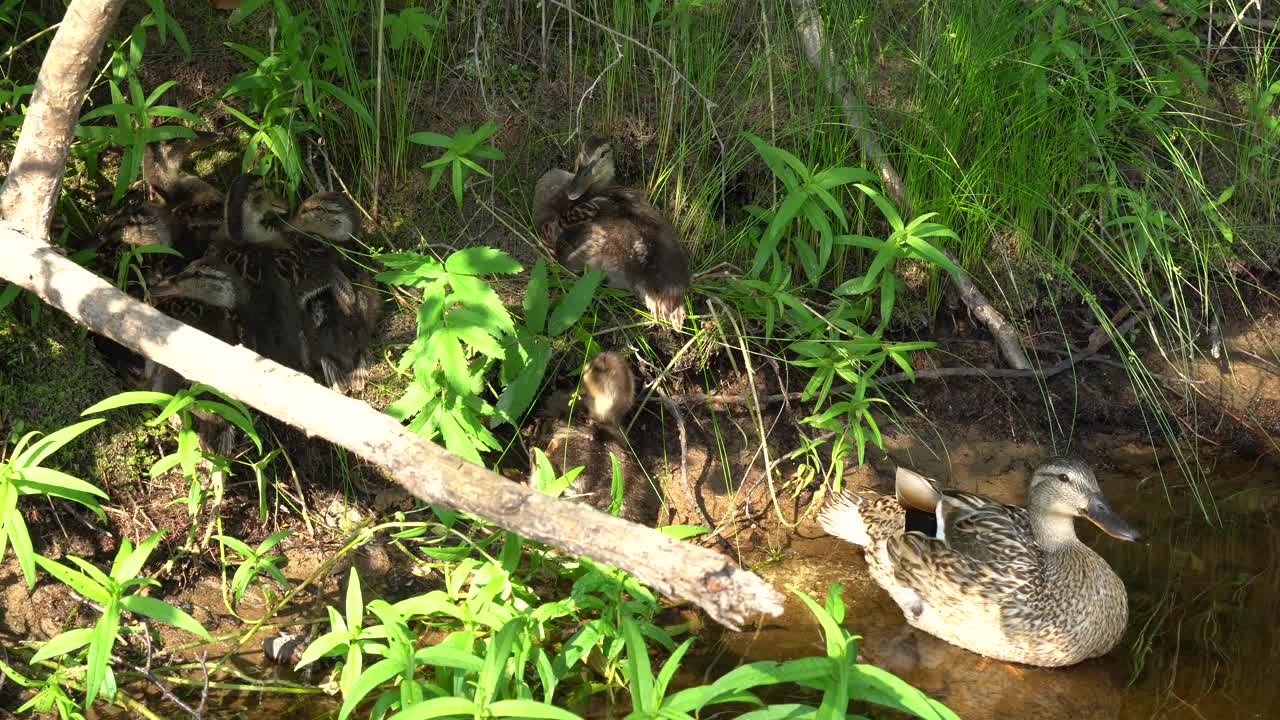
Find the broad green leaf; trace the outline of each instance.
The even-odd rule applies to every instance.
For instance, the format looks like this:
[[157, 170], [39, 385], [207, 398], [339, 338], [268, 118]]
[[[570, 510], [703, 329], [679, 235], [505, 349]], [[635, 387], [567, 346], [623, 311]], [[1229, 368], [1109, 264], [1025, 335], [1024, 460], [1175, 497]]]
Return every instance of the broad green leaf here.
[[523, 699], [521, 700], [501, 700], [489, 703], [487, 707], [487, 712], [498, 718], [506, 717], [515, 718], [530, 718], [554, 720], [582, 720], [581, 716], [548, 704], [541, 703], [531, 700]]
[[557, 303], [548, 322], [547, 334], [553, 337], [558, 336], [577, 322], [585, 311], [594, 296], [596, 290], [604, 279], [604, 273], [594, 268], [588, 270]]
[[524, 320], [530, 332], [534, 334], [541, 334], [545, 328], [550, 301], [548, 293], [548, 277], [545, 259], [540, 255], [530, 275], [523, 302]]
[[630, 685], [629, 689], [634, 707], [637, 711], [647, 715], [655, 710], [653, 692], [654, 679], [647, 650], [635, 620], [628, 615], [623, 615], [621, 628], [627, 651], [626, 661], [624, 665]]
[[495, 406], [497, 413], [491, 420], [490, 427], [494, 428], [505, 422], [516, 426], [520, 415], [527, 410], [541, 385], [550, 357], [550, 345], [542, 339], [538, 339], [527, 362], [515, 379], [504, 388]]
[[182, 610], [160, 600], [152, 597], [134, 594], [126, 596], [120, 600], [121, 606], [134, 613], [178, 628], [211, 642], [212, 638], [206, 629], [192, 617]]
[[350, 632], [358, 633], [363, 621], [363, 603], [361, 587], [359, 576], [354, 566], [350, 572], [345, 597], [345, 621]]
[[40, 467], [29, 467], [14, 471], [28, 484], [47, 489], [51, 487], [56, 487], [74, 491], [78, 493], [93, 495], [106, 499], [108, 495], [96, 486], [57, 470]]
[[345, 647], [349, 639], [347, 633], [335, 631], [321, 636], [307, 646], [297, 664], [295, 670], [303, 668], [340, 647]]
[[459, 697], [441, 697], [427, 700], [404, 709], [394, 716], [395, 720], [428, 720], [434, 718], [438, 718], [462, 716], [473, 716], [476, 711], [475, 706], [472, 700]]
[[85, 675], [86, 698], [85, 703], [86, 707], [91, 706], [96, 698], [109, 667], [111, 649], [115, 643], [120, 621], [118, 604], [116, 597], [111, 597], [105, 604], [103, 613], [93, 630], [90, 642]]
[[70, 653], [83, 647], [91, 641], [93, 634], [93, 628], [77, 628], [63, 632], [44, 643], [32, 657], [29, 664], [33, 666], [43, 661]]
[[345, 695], [339, 713], [339, 720], [345, 720], [370, 692], [401, 673], [403, 668], [394, 659], [384, 659], [366, 668]]
[[448, 148], [453, 146], [453, 139], [438, 133], [430, 132], [417, 132], [409, 135], [408, 140], [413, 143], [429, 145], [444, 148]]
[[84, 421], [61, 429], [42, 437], [35, 441], [20, 454], [12, 460], [10, 464], [17, 469], [38, 465], [45, 459], [69, 442], [81, 434], [105, 421], [102, 417]]
[[941, 251], [925, 240], [907, 236], [904, 241], [914, 249], [917, 256], [944, 269], [948, 272], [957, 275], [965, 272], [954, 263]]
[[904, 224], [900, 216], [889, 200], [882, 194], [878, 191], [862, 183], [856, 183], [855, 186], [871, 199], [878, 207], [895, 232], [901, 232], [904, 228]]
[[500, 250], [489, 247], [473, 247], [457, 251], [448, 256], [445, 261], [445, 269], [451, 273], [471, 275], [498, 274], [509, 274], [521, 272], [524, 268], [508, 254]]
[[84, 597], [103, 605], [107, 603], [110, 597], [106, 589], [82, 573], [40, 555], [36, 555], [35, 560], [43, 569]]
[[836, 187], [857, 182], [867, 183], [874, 182], [875, 176], [869, 171], [861, 168], [843, 167], [827, 168], [816, 174], [813, 181], [815, 185], [825, 190], [829, 190]]
[[657, 528], [658, 531], [667, 536], [677, 540], [682, 540], [708, 533], [709, 529], [703, 526], [689, 525], [670, 525]]
[[242, 541], [236, 538], [220, 534], [213, 534], [211, 537], [226, 546], [239, 553], [246, 559], [253, 559], [257, 555], [252, 548]]
[[316, 79], [316, 86], [328, 94], [337, 99], [345, 106], [369, 129], [374, 128], [375, 122], [367, 107], [354, 96], [334, 84], [322, 79]]
[[[20, 511], [15, 503], [4, 511], [4, 516], [0, 517], [0, 521], [11, 545], [29, 589], [34, 586], [35, 578], [35, 564], [40, 557], [34, 551], [28, 528]], [[11, 487], [6, 487], [7, 493], [13, 495], [17, 492]]]

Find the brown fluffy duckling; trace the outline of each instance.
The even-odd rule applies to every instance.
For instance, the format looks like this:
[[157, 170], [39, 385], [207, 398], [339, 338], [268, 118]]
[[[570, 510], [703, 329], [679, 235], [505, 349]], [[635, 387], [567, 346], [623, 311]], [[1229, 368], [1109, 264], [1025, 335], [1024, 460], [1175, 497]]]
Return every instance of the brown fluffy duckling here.
[[358, 229], [357, 209], [351, 199], [340, 193], [320, 192], [305, 200], [289, 224], [293, 231], [294, 242], [304, 257], [304, 267], [295, 290], [309, 335], [314, 368], [327, 384], [345, 393], [360, 392], [367, 382], [368, 368], [365, 350], [371, 340], [381, 313], [381, 299], [372, 276], [366, 269], [350, 261], [327, 243], [343, 243], [349, 241]]
[[234, 181], [226, 199], [226, 228], [204, 256], [153, 289], [153, 296], [187, 298], [234, 313], [241, 342], [258, 353], [296, 370], [308, 372], [310, 364], [309, 349], [300, 311], [293, 289], [303, 271], [303, 259], [281, 231], [282, 217], [288, 206], [257, 177], [243, 174]]
[[601, 511], [608, 511], [612, 504], [612, 456], [617, 459], [623, 480], [622, 500], [618, 516], [633, 522], [652, 525], [657, 522], [658, 498], [628, 446], [620, 423], [634, 405], [634, 381], [630, 368], [623, 358], [613, 352], [602, 352], [591, 360], [584, 371], [582, 387], [588, 410], [588, 419], [576, 418], [571, 421], [563, 416], [564, 408], [554, 408], [560, 415], [541, 419], [535, 424], [532, 442], [546, 453], [557, 476], [578, 467], [584, 468], [565, 491], [564, 498], [586, 503]]
[[611, 286], [633, 290], [655, 318], [681, 326], [685, 317], [684, 299], [690, 280], [689, 259], [670, 224], [647, 200], [641, 191], [615, 184], [615, 165], [609, 143], [597, 138], [585, 143], [578, 157], [576, 172], [572, 175], [556, 168], [544, 174], [535, 187], [533, 217], [543, 242], [563, 265], [575, 272], [594, 267], [607, 274]]
[[182, 165], [190, 151], [210, 145], [217, 136], [210, 133], [198, 133], [195, 138], [174, 140], [149, 144], [144, 149], [142, 174], [154, 202], [161, 204], [171, 213], [180, 232], [185, 246], [175, 246], [190, 260], [200, 256], [223, 225], [224, 198], [222, 192], [201, 178], [183, 172]]

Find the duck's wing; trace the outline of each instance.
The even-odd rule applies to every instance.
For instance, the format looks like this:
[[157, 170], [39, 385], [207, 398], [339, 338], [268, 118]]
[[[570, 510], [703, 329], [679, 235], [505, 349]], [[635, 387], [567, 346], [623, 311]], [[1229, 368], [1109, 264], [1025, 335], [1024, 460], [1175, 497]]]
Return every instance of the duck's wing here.
[[1023, 507], [1000, 504], [982, 496], [955, 491], [946, 491], [939, 506], [939, 538], [944, 540], [949, 547], [958, 553], [981, 563], [996, 564], [1020, 571], [1033, 572], [1038, 564], [1037, 545], [1031, 530], [1029, 512]]
[[930, 538], [920, 533], [909, 532], [885, 542], [883, 557], [897, 583], [911, 590], [918, 598], [911, 609], [918, 614], [928, 606], [941, 612], [963, 610], [963, 614], [984, 615], [1006, 606], [1015, 605], [1030, 592], [1037, 576], [1034, 566], [1029, 567], [1022, 563], [998, 563], [983, 560], [951, 548], [945, 540]]

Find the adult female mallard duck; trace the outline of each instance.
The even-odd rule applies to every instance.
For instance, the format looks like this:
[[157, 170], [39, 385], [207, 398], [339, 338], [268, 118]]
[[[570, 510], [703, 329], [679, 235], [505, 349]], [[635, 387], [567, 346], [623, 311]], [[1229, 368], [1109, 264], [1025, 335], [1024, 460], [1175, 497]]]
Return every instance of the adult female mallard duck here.
[[[910, 625], [966, 649], [994, 659], [1048, 667], [1066, 666], [1109, 652], [1121, 639], [1127, 623], [1126, 587], [1106, 562], [1075, 536], [1074, 517], [1085, 517], [1114, 537], [1132, 542], [1139, 534], [1107, 506], [1093, 471], [1079, 459], [1052, 458], [1033, 471], [1025, 507], [1001, 504], [979, 495], [943, 489], [934, 481], [900, 467], [896, 479], [896, 497], [871, 497], [847, 492], [823, 509], [818, 520], [829, 534], [863, 547], [871, 576], [898, 603]], [[938, 527], [933, 535], [906, 531], [907, 507], [933, 513]]]
[[622, 494], [618, 515], [633, 522], [652, 525], [657, 521], [658, 501], [642, 469], [629, 449], [620, 424], [634, 405], [634, 380], [627, 362], [616, 353], [602, 352], [593, 358], [584, 369], [582, 387], [588, 411], [588, 418], [565, 418], [563, 413], [568, 407], [555, 407], [561, 414], [541, 418], [535, 423], [532, 442], [546, 453], [557, 476], [581, 467], [581, 472], [567, 487], [564, 497], [606, 512], [613, 506], [613, 457], [617, 460], [622, 478]]
[[594, 267], [605, 272], [612, 286], [632, 290], [655, 318], [681, 326], [685, 317], [685, 296], [690, 280], [689, 261], [670, 224], [647, 200], [641, 191], [614, 184], [615, 168], [611, 147], [604, 140], [594, 139], [585, 143], [579, 155], [575, 174], [556, 169], [544, 173], [535, 186], [533, 217], [543, 243], [564, 266], [575, 272]]

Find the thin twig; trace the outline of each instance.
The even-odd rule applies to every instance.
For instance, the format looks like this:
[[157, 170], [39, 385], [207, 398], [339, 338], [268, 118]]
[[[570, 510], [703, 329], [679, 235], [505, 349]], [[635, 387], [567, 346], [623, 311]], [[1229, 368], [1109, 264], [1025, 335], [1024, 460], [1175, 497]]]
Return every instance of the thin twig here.
[[681, 459], [681, 486], [684, 492], [686, 501], [694, 511], [699, 513], [709, 529], [714, 527], [714, 522], [707, 511], [702, 507], [689, 482], [687, 458], [687, 432], [684, 419], [678, 405], [664, 392], [658, 388], [661, 403], [674, 418], [676, 422], [679, 435]]
[[615, 59], [607, 65], [593, 81], [580, 98], [575, 117], [575, 126], [574, 135], [582, 135], [582, 112], [586, 99], [592, 95], [596, 87], [603, 79], [607, 73], [620, 63], [623, 59], [622, 47], [617, 38], [610, 36], [615, 46], [616, 55]]
[[180, 709], [196, 720], [203, 720], [203, 697], [199, 708], [193, 708], [175, 695], [168, 686], [155, 676], [149, 667], [138, 666], [115, 655], [110, 656], [114, 664], [131, 669], [158, 689], [161, 694]]
[[61, 22], [53, 24], [46, 28], [37, 32], [19, 43], [10, 48], [0, 56], [0, 62], [4, 61], [20, 50], [39, 38], [48, 33], [54, 31], [61, 26]]
[[[1110, 343], [1113, 335], [1103, 334], [1100, 339], [1092, 339], [1087, 347], [1080, 351], [1068, 350], [1066, 359], [1047, 367], [1023, 370], [1003, 368], [958, 367], [922, 369], [911, 373], [901, 372], [871, 379], [869, 383], [873, 385], [886, 385], [912, 381], [953, 377], [976, 377], [990, 379], [1006, 378], [1013, 379], [1047, 379], [1070, 369], [1094, 355]], [[684, 404], [700, 403], [733, 405], [758, 402], [766, 404], [804, 398], [805, 392], [798, 391], [764, 396], [687, 394], [673, 397], [674, 401]], [[1131, 329], [1144, 314], [1139, 313], [1132, 316], [1116, 328], [1114, 335], [1123, 335]], [[835, 394], [853, 391], [857, 387], [856, 383], [832, 387], [829, 394]]]

